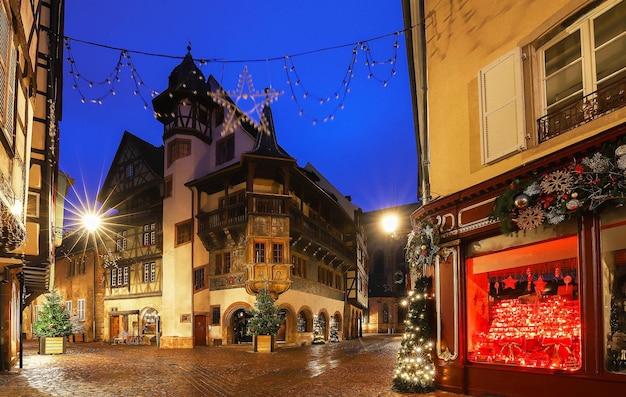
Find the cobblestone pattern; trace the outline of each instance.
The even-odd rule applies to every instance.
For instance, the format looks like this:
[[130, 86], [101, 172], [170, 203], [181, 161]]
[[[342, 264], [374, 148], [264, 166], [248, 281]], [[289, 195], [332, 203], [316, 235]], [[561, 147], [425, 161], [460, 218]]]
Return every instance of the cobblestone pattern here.
[[[281, 347], [275, 353], [253, 353], [251, 345], [212, 347], [196, 347], [192, 349], [160, 349], [149, 346], [110, 345], [101, 343], [69, 343], [65, 355], [38, 355], [36, 343], [26, 342], [22, 369], [17, 368], [0, 374], [0, 396], [23, 397], [57, 396], [70, 397], [162, 396], [191, 397], [203, 396], [218, 397], [260, 396], [321, 397], [331, 396], [394, 397], [411, 395], [395, 392], [390, 388], [400, 340], [399, 336], [375, 335], [338, 343], [298, 347]], [[439, 391], [422, 397], [451, 397], [459, 395]]]

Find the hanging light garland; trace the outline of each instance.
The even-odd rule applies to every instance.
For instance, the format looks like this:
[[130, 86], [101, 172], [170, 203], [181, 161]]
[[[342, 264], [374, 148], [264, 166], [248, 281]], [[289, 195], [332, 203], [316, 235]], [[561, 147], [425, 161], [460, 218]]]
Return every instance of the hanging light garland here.
[[[368, 73], [367, 78], [379, 82], [386, 88], [390, 79], [396, 75], [397, 51], [399, 47], [399, 36], [407, 30], [411, 31], [412, 27], [407, 29], [384, 35], [367, 40], [349, 44], [319, 49], [281, 57], [243, 60], [225, 60], [198, 58], [193, 60], [201, 65], [218, 62], [223, 64], [243, 62], [252, 63], [260, 62], [283, 61], [283, 67], [286, 73], [291, 99], [296, 103], [300, 115], [310, 117], [315, 126], [320, 120], [325, 122], [334, 120], [336, 112], [345, 108], [344, 102], [347, 95], [350, 91], [350, 84], [354, 76], [354, 70], [358, 60], [359, 50], [364, 53]], [[133, 94], [139, 97], [143, 104], [144, 109], [151, 109], [151, 102], [146, 99], [148, 95], [154, 97], [160, 94], [146, 85], [135, 65], [132, 58], [132, 53], [147, 56], [177, 59], [183, 59], [183, 57], [125, 49], [76, 39], [64, 35], [64, 42], [67, 54], [68, 72], [72, 80], [72, 88], [78, 92], [82, 103], [102, 104], [105, 99], [116, 95], [116, 88], [121, 82], [125, 69], [129, 70], [128, 74], [133, 83]], [[297, 70], [294, 59], [299, 56], [336, 49], [348, 46], [352, 47], [352, 57], [341, 82], [331, 95], [323, 95], [311, 92], [306, 87]], [[118, 59], [112, 70], [101, 80], [87, 78], [81, 73], [71, 45], [72, 41], [80, 43], [119, 51]], [[376, 60], [372, 54], [370, 42], [382, 39], [394, 35], [393, 54], [388, 60]], [[334, 107], [321, 118], [317, 118], [314, 111], [306, 111], [303, 104], [313, 101], [320, 105], [334, 103]], [[209, 94], [221, 104], [233, 109], [233, 103], [224, 97], [228, 94], [239, 95], [242, 91], [239, 89], [231, 93], [227, 91]], [[375, 66], [386, 64], [392, 66], [385, 77], [375, 73]], [[260, 94], [272, 101], [276, 100], [282, 92], [272, 91], [269, 96], [265, 93]], [[106, 87], [97, 93], [89, 95], [89, 90], [93, 90]], [[246, 79], [250, 76], [244, 70], [244, 76], [240, 75], [240, 87], [242, 78]], [[231, 112], [232, 114], [239, 113], [238, 117], [243, 115], [239, 112]], [[244, 99], [250, 98], [250, 93], [246, 97], [240, 96]], [[251, 121], [248, 115], [247, 122]], [[382, 68], [376, 67], [376, 71]]]

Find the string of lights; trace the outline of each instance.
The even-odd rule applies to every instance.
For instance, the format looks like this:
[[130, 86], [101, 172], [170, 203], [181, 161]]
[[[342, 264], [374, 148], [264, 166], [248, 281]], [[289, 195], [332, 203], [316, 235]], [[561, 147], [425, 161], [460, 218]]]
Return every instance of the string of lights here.
[[[350, 90], [350, 85], [355, 75], [355, 70], [360, 52], [364, 54], [364, 62], [367, 68], [367, 79], [374, 80], [386, 87], [390, 79], [396, 75], [397, 52], [399, 36], [411, 28], [353, 43], [322, 48], [279, 57], [271, 57], [259, 59], [243, 59], [231, 60], [225, 59], [193, 58], [201, 66], [211, 63], [249, 63], [282, 61], [289, 92], [298, 109], [299, 115], [309, 117], [315, 126], [319, 120], [325, 122], [334, 120], [336, 112], [345, 108], [345, 99]], [[181, 59], [185, 57], [127, 49], [63, 36], [67, 55], [66, 59], [69, 65], [68, 72], [72, 80], [72, 89], [77, 91], [82, 103], [102, 104], [105, 99], [116, 95], [116, 89], [124, 75], [124, 69], [129, 69], [128, 76], [133, 82], [133, 94], [139, 97], [145, 110], [152, 110], [151, 101], [145, 99], [149, 96], [153, 98], [159, 94], [156, 90], [149, 88], [142, 78], [132, 58], [132, 54], [172, 59]], [[299, 74], [293, 58], [338, 49], [352, 47], [352, 57], [341, 82], [331, 95], [315, 93], [307, 89]], [[103, 78], [96, 80], [90, 79], [81, 74], [77, 60], [72, 50], [72, 42], [118, 51], [118, 60], [110, 72]], [[394, 37], [392, 56], [384, 61], [376, 60], [372, 54], [371, 43], [392, 36]], [[315, 116], [320, 110], [305, 111], [305, 104], [316, 102], [320, 107], [328, 104], [333, 107], [321, 118]], [[385, 76], [375, 73], [374, 66], [388, 64], [390, 68]], [[383, 68], [377, 66], [376, 73]], [[243, 73], [249, 76], [246, 68]]]

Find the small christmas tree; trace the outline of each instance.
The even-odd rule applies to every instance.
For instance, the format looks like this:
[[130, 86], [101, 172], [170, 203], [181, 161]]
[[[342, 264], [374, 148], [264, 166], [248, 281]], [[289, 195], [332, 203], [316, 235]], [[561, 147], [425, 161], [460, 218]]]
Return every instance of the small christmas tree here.
[[331, 318], [331, 321], [329, 333], [329, 341], [332, 343], [338, 343], [340, 342], [338, 332], [338, 323], [335, 318]]
[[321, 322], [318, 316], [314, 316], [313, 331], [313, 337], [312, 344], [325, 344], [326, 342], [325, 343], [324, 333], [322, 327]]
[[409, 293], [408, 300], [409, 306], [407, 316], [404, 336], [398, 354], [396, 368], [393, 379], [393, 388], [398, 391], [412, 393], [425, 393], [435, 390], [434, 383], [435, 369], [431, 354], [433, 349], [432, 334], [427, 316], [427, 302], [429, 298], [428, 291], [431, 278], [421, 277], [416, 280], [414, 290]]
[[70, 320], [70, 314], [62, 303], [62, 298], [54, 291], [46, 295], [46, 301], [43, 305], [43, 309], [36, 314], [37, 318], [33, 325], [33, 333], [38, 337], [64, 337], [72, 334], [72, 324]]
[[276, 335], [284, 320], [279, 314], [279, 308], [274, 305], [275, 300], [270, 295], [268, 289], [262, 289], [259, 293], [256, 301], [254, 305], [256, 309], [251, 309], [247, 310], [247, 313], [252, 316], [248, 321], [247, 328], [247, 335]]

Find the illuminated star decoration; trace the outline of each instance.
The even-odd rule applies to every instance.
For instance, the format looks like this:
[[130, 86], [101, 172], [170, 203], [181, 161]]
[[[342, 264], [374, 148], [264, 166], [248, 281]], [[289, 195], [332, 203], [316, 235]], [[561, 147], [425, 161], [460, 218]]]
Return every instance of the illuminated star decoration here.
[[509, 275], [509, 277], [508, 278], [503, 280], [504, 284], [505, 284], [504, 289], [515, 289], [517, 282], [519, 281], [513, 278]]
[[[269, 135], [269, 132], [266, 127], [267, 123], [263, 121], [263, 110], [264, 106], [276, 100], [283, 92], [278, 92], [271, 88], [267, 88], [263, 92], [255, 91], [252, 81], [252, 77], [248, 71], [247, 66], [244, 66], [243, 73], [239, 75], [238, 87], [236, 91], [227, 92], [222, 89], [215, 93], [209, 92], [214, 101], [223, 106], [228, 112], [221, 135], [224, 136], [234, 130], [237, 124], [236, 121], [254, 123], [252, 118], [256, 113], [256, 118], [261, 121], [259, 128]], [[249, 103], [245, 110], [240, 103]], [[234, 98], [234, 103], [231, 99]]]
[[534, 281], [533, 283], [535, 287], [535, 290], [543, 293], [545, 291], [545, 287], [547, 283], [547, 282], [543, 280], [542, 276], [539, 276], [538, 280]]

